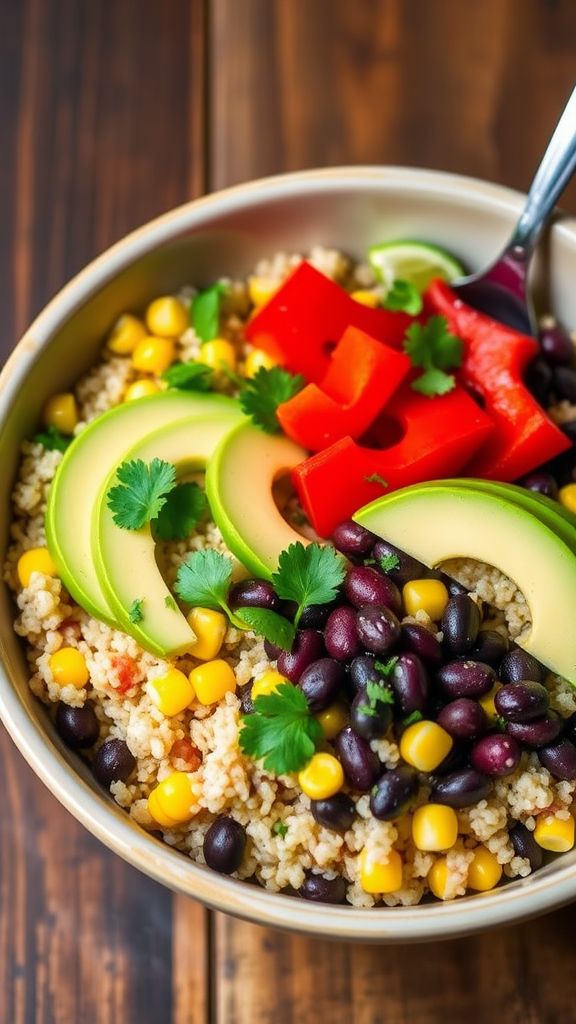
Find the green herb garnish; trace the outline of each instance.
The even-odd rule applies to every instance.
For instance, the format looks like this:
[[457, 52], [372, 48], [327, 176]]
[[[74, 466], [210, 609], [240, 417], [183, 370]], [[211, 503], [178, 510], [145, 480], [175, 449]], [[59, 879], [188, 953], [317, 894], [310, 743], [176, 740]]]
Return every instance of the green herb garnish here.
[[323, 738], [321, 726], [311, 713], [305, 695], [298, 687], [289, 683], [281, 683], [273, 693], [257, 697], [254, 703], [254, 713], [243, 716], [239, 739], [241, 751], [256, 760], [262, 759], [264, 768], [278, 775], [300, 771], [307, 763]]
[[156, 518], [166, 501], [168, 493], [175, 487], [176, 475], [174, 466], [155, 457], [149, 465], [139, 459], [122, 463], [116, 473], [119, 484], [111, 488], [108, 493], [108, 507], [111, 509], [114, 521], [120, 527], [131, 530], [138, 530], [147, 523]]
[[462, 341], [449, 331], [445, 316], [433, 316], [423, 325], [415, 323], [408, 328], [404, 342], [404, 349], [414, 366], [423, 368], [423, 373], [410, 385], [413, 389], [429, 397], [447, 393], [455, 387], [455, 376], [445, 371], [461, 366], [464, 349]]
[[298, 606], [293, 625], [297, 627], [304, 609], [308, 606], [329, 603], [337, 597], [339, 587], [343, 581], [346, 573], [344, 560], [331, 547], [313, 543], [305, 546], [300, 542], [295, 542], [282, 552], [279, 557], [277, 571], [272, 574], [272, 582], [278, 596], [282, 599], [296, 602]]
[[375, 681], [370, 680], [367, 684], [365, 692], [368, 702], [367, 704], [359, 706], [359, 710], [369, 717], [376, 717], [380, 714], [379, 703], [389, 705], [394, 703], [394, 697], [392, 692], [389, 687]]
[[393, 311], [402, 311], [414, 316], [419, 314], [422, 310], [423, 304], [421, 295], [417, 288], [410, 282], [399, 279], [393, 281], [392, 286], [382, 304], [386, 308]]
[[379, 673], [386, 678], [390, 676], [398, 660], [398, 656], [393, 656], [385, 662], [375, 659], [374, 666]]
[[417, 710], [415, 710], [402, 720], [402, 724], [405, 726], [411, 725], [423, 719], [423, 713]]
[[506, 719], [502, 716], [497, 716], [495, 720], [495, 725], [496, 729], [500, 732], [505, 732], [507, 724]]
[[377, 561], [383, 571], [387, 573], [394, 571], [400, 567], [400, 558], [395, 554], [390, 554], [382, 557]]
[[208, 506], [205, 492], [195, 483], [181, 483], [168, 493], [166, 500], [158, 515], [155, 525], [155, 531], [158, 538], [164, 541], [182, 540], [187, 538], [204, 515]]
[[227, 291], [227, 287], [219, 281], [196, 294], [192, 300], [190, 308], [190, 322], [196, 334], [203, 343], [218, 337], [219, 332], [220, 306], [221, 296]]
[[276, 415], [276, 411], [279, 405], [289, 400], [305, 386], [305, 380], [300, 374], [295, 375], [279, 367], [266, 368], [261, 366], [254, 377], [244, 384], [239, 393], [239, 401], [244, 412], [251, 417], [255, 425], [269, 433], [278, 433], [281, 429]]
[[277, 835], [284, 839], [288, 831], [288, 827], [285, 823], [281, 821], [276, 821], [272, 828], [272, 832]]
[[213, 388], [213, 369], [198, 362], [192, 361], [188, 362], [177, 362], [170, 366], [162, 375], [162, 379], [168, 384], [169, 388], [187, 391], [207, 392]]
[[165, 600], [164, 598], [164, 603], [166, 607], [172, 610], [177, 610], [178, 607], [176, 602], [172, 595], [166, 595]]
[[128, 614], [130, 622], [135, 624], [141, 622], [144, 616], [143, 609], [144, 598], [137, 598], [132, 602]]
[[34, 443], [39, 443], [47, 450], [57, 450], [64, 453], [71, 443], [73, 438], [64, 435], [54, 426], [50, 425], [43, 431], [35, 435], [33, 438]]
[[368, 483], [373, 483], [378, 484], [384, 488], [387, 488], [389, 485], [387, 481], [379, 474], [376, 472], [364, 477], [365, 481]]
[[292, 623], [281, 615], [267, 609], [251, 607], [240, 607], [236, 612], [235, 618], [240, 620], [244, 627], [250, 628], [270, 642], [289, 652], [294, 642], [296, 631]]

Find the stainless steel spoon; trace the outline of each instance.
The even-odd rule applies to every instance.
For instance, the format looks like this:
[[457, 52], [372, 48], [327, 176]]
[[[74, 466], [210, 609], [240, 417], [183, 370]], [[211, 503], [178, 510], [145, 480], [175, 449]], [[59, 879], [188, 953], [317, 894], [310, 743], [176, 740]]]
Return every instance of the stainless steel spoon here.
[[509, 241], [496, 261], [482, 272], [452, 281], [451, 286], [466, 303], [502, 322], [528, 334], [537, 335], [537, 324], [527, 284], [529, 265], [544, 223], [576, 169], [576, 86], [560, 118], [530, 187], [526, 203]]

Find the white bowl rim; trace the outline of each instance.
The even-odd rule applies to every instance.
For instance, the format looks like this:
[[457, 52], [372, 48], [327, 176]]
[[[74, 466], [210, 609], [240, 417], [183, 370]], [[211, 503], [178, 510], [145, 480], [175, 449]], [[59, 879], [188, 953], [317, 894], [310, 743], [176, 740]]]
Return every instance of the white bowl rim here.
[[[39, 737], [39, 731], [10, 682], [4, 667], [0, 665], [0, 717], [23, 756], [56, 798], [96, 837], [140, 871], [174, 890], [201, 900], [207, 906], [257, 923], [331, 938], [379, 942], [407, 942], [451, 937], [537, 915], [576, 899], [576, 866], [569, 865], [529, 879], [522, 885], [451, 902], [394, 908], [363, 908], [317, 904], [275, 893], [208, 871], [137, 828], [125, 814], [91, 789], [79, 774], [74, 773], [58, 749]], [[460, 194], [463, 201], [518, 215], [525, 197], [519, 192], [494, 183], [441, 171], [395, 166], [344, 166], [294, 172], [247, 182], [183, 204], [128, 234], [81, 270], [45, 307], [22, 337], [0, 375], [0, 429], [14, 399], [37, 356], [63, 322], [95, 292], [132, 261], [184, 231], [198, 227], [214, 213], [228, 213], [242, 208], [248, 202], [265, 202], [287, 196], [308, 195], [330, 188], [362, 191], [367, 185], [436, 195]], [[576, 237], [576, 220], [557, 223], [555, 230]]]

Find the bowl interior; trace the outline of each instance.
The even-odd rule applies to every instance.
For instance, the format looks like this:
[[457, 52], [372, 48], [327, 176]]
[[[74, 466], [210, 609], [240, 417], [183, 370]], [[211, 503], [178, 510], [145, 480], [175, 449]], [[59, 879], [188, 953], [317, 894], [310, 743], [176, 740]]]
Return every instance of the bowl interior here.
[[[185, 206], [135, 233], [93, 263], [62, 291], [30, 328], [0, 377], [0, 439], [5, 485], [0, 496], [0, 538], [4, 557], [10, 516], [9, 497], [20, 441], [34, 430], [43, 403], [50, 394], [68, 388], [97, 358], [103, 337], [122, 312], [139, 310], [154, 296], [179, 289], [183, 284], [209, 284], [216, 276], [243, 276], [262, 258], [279, 251], [304, 252], [317, 244], [340, 249], [360, 259], [369, 245], [385, 239], [417, 238], [442, 244], [473, 270], [493, 259], [508, 236], [523, 201], [518, 194], [499, 187], [451, 175], [398, 168], [359, 168], [296, 174], [236, 188]], [[310, 905], [218, 876], [147, 836], [95, 785], [87, 768], [60, 743], [41, 705], [30, 695], [23, 652], [12, 630], [13, 606], [5, 587], [0, 594], [0, 653], [4, 670], [0, 683], [0, 714], [25, 757], [58, 798], [103, 841], [152, 876], [215, 907], [265, 923], [342, 937], [389, 942], [447, 936], [542, 911], [576, 895], [576, 853], [566, 855], [531, 879], [515, 881], [496, 894], [410, 908], [364, 910]], [[567, 326], [576, 326], [576, 223], [563, 219], [553, 226], [536, 270], [537, 286], [548, 294], [549, 306]]]

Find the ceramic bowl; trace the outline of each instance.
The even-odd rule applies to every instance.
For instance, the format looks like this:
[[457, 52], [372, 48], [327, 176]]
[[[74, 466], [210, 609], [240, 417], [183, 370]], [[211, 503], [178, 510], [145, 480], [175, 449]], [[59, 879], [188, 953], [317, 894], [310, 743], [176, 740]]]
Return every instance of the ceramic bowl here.
[[[16, 468], [20, 441], [34, 430], [43, 402], [54, 392], [67, 389], [97, 358], [103, 337], [122, 311], [143, 307], [153, 296], [176, 290], [186, 283], [208, 284], [217, 275], [243, 276], [258, 259], [280, 250], [304, 251], [317, 244], [341, 249], [360, 258], [369, 245], [385, 238], [413, 237], [438, 242], [473, 270], [484, 266], [505, 241], [524, 201], [522, 195], [493, 184], [428, 170], [358, 167], [296, 173], [242, 185], [187, 204], [141, 228], [104, 253], [69, 283], [30, 326], [0, 376], [0, 447], [4, 483], [0, 496], [0, 533], [3, 557], [8, 532], [10, 483]], [[34, 771], [68, 810], [111, 849], [152, 878], [211, 907], [266, 925], [355, 941], [398, 942], [445, 938], [535, 915], [576, 898], [576, 851], [558, 858], [530, 879], [518, 880], [495, 891], [446, 903], [429, 903], [414, 907], [362, 909], [315, 904], [270, 892], [212, 872], [144, 833], [94, 782], [89, 771], [58, 739], [44, 709], [29, 691], [23, 651], [12, 629], [14, 610], [9, 593], [0, 594], [0, 714], [7, 729]], [[550, 305], [565, 324], [576, 327], [576, 222], [564, 218], [553, 226], [541, 264], [540, 282], [547, 283]]]

